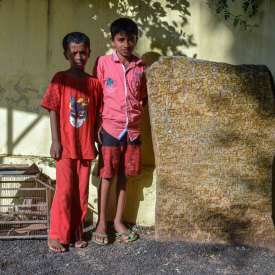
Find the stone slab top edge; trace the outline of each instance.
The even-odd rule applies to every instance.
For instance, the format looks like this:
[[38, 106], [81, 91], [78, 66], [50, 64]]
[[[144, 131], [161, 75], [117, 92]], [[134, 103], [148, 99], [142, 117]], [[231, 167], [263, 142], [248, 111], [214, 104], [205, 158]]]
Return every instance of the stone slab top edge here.
[[158, 66], [159, 63], [163, 62], [163, 60], [168, 59], [185, 59], [189, 61], [191, 63], [197, 63], [202, 64], [209, 63], [213, 64], [230, 66], [235, 67], [240, 67], [245, 68], [252, 71], [256, 70], [259, 71], [263, 72], [267, 72], [272, 76], [267, 66], [262, 64], [257, 65], [251, 64], [245, 64], [233, 65], [228, 63], [222, 62], [212, 61], [200, 59], [196, 59], [188, 57], [182, 56], [160, 56], [151, 64], [145, 70], [146, 76], [150, 69], [155, 67]]

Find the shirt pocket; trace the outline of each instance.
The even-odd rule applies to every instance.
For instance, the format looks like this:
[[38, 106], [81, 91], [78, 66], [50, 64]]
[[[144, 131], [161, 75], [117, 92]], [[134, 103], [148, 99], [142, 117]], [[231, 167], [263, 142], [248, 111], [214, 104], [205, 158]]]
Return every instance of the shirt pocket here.
[[111, 78], [107, 78], [103, 80], [103, 86], [104, 90], [108, 92], [108, 93], [112, 93], [117, 91], [117, 80], [115, 80]]
[[140, 96], [141, 80], [141, 75], [136, 73], [131, 79], [131, 83], [130, 83], [133, 96], [134, 96], [138, 101]]

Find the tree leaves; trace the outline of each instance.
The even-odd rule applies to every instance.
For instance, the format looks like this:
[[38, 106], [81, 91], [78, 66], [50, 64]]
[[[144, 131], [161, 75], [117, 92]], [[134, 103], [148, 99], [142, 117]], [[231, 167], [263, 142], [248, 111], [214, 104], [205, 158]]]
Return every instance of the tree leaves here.
[[[248, 23], [249, 19], [257, 14], [259, 7], [259, 3], [258, 5], [257, 0], [241, 0], [243, 1], [242, 6], [242, 10], [244, 13], [244, 15], [236, 15], [232, 13], [228, 3], [230, 0], [212, 0], [212, 4], [215, 6], [217, 14], [221, 14], [225, 21], [229, 19], [233, 20], [233, 27], [235, 28], [240, 25], [240, 31], [245, 30], [250, 30], [250, 33], [255, 27], [256, 29], [260, 26], [256, 24], [252, 25]], [[236, 4], [236, 0], [231, 0], [232, 3], [235, 2]]]
[[246, 13], [250, 5], [250, 1], [245, 1], [242, 7], [244, 12]]

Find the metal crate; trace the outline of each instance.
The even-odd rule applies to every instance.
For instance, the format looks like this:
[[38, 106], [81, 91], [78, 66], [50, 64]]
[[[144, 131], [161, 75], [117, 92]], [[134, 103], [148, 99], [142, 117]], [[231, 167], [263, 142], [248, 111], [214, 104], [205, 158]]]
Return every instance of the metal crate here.
[[13, 171], [10, 170], [4, 171], [0, 169], [0, 239], [17, 238], [47, 238], [48, 236], [50, 221], [50, 213], [52, 193], [54, 187], [45, 182], [41, 176], [41, 172], [33, 174], [22, 174], [22, 170], [18, 169]]

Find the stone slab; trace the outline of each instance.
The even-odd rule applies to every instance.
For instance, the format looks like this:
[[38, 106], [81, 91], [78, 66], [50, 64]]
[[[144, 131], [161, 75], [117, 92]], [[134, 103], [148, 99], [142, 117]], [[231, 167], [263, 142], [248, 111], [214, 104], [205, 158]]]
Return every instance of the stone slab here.
[[156, 220], [156, 238], [160, 240], [171, 239], [182, 239], [188, 241], [210, 243], [238, 243], [273, 248], [275, 240], [274, 227], [271, 215], [272, 209], [271, 187], [272, 183], [272, 166], [275, 144], [275, 110], [272, 81], [267, 67], [263, 66], [244, 65], [236, 66], [181, 57], [161, 57], [146, 70], [149, 102], [149, 108], [156, 165], [157, 181]]

